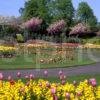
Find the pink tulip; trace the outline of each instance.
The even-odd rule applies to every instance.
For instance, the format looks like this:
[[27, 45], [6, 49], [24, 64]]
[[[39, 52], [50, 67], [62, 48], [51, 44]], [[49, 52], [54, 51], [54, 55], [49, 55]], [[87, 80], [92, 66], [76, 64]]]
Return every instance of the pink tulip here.
[[59, 75], [62, 75], [64, 73], [61, 71], [59, 71]]
[[52, 88], [51, 91], [52, 94], [55, 94], [56, 93], [56, 89], [54, 88]]
[[53, 100], [58, 100], [58, 97], [57, 96], [53, 96]]
[[42, 83], [39, 83], [39, 86], [42, 87]]
[[20, 92], [24, 92], [25, 90], [24, 86], [23, 88], [22, 86], [20, 89]]
[[4, 74], [0, 73], [0, 80], [3, 80], [3, 75]]
[[17, 74], [18, 79], [19, 78], [21, 77], [21, 73], [19, 71]]
[[78, 96], [80, 97], [81, 95], [82, 97], [82, 93], [80, 92], [78, 92], [77, 95]]
[[46, 85], [49, 89], [50, 87], [50, 83], [48, 82], [47, 81]]
[[26, 86], [29, 86], [30, 82], [29, 80], [27, 83], [26, 81]]
[[25, 75], [25, 78], [28, 79], [30, 77], [27, 75]]
[[93, 78], [89, 80], [92, 86], [95, 87], [97, 84], [96, 79]]
[[94, 81], [91, 83], [94, 88], [97, 84], [96, 81]]
[[73, 85], [76, 86], [77, 84], [77, 82], [75, 81], [73, 81]]
[[31, 80], [32, 79], [34, 78], [34, 75], [32, 74], [29, 75]]
[[11, 81], [12, 79], [12, 77], [10, 76], [8, 76], [8, 81]]
[[45, 77], [46, 76], [48, 75], [48, 71], [46, 69], [44, 72]]
[[66, 81], [64, 80], [62, 80], [61, 84], [62, 82], [62, 85], [65, 85]]
[[66, 93], [66, 98], [70, 99], [68, 98], [70, 98], [70, 93]]
[[64, 75], [60, 75], [60, 80], [63, 80], [64, 79]]

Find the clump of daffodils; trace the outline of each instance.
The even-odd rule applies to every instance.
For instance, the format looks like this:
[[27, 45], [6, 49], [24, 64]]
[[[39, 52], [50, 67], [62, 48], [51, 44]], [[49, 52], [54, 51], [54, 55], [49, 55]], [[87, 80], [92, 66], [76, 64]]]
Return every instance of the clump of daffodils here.
[[[75, 81], [71, 84], [72, 83], [65, 82], [64, 84], [60, 83], [51, 83], [48, 81], [40, 79], [39, 80], [35, 80], [33, 74], [27, 75], [29, 77], [24, 80], [27, 82], [23, 82], [21, 79], [20, 80], [22, 74], [19, 71], [16, 76], [20, 79], [18, 81], [13, 80], [13, 78], [8, 79], [8, 81], [3, 81], [4, 78], [2, 73], [0, 73], [0, 100], [100, 100], [100, 86], [98, 86], [96, 80], [94, 78], [89, 80], [85, 80], [81, 82], [76, 84], [76, 81]], [[59, 76], [63, 76], [64, 74], [61, 70], [59, 73]], [[46, 76], [48, 72], [46, 71], [44, 71], [44, 76], [46, 72]], [[63, 80], [64, 80], [64, 78], [60, 79]]]

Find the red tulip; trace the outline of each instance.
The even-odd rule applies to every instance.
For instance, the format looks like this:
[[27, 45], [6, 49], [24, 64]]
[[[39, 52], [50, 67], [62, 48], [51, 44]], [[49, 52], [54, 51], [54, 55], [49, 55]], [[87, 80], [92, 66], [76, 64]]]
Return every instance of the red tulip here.
[[10, 84], [13, 85], [15, 84], [15, 81], [14, 80], [10, 80]]

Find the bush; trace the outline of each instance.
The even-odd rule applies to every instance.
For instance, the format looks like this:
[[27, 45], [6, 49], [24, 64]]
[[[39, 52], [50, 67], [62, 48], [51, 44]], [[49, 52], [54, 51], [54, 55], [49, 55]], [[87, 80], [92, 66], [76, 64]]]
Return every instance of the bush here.
[[98, 37], [93, 37], [95, 38], [89, 39], [87, 41], [88, 43], [95, 44], [100, 44], [100, 38]]
[[70, 43], [81, 43], [81, 39], [77, 38], [69, 38], [65, 40], [67, 41], [65, 42]]
[[17, 42], [24, 42], [24, 36], [23, 38], [22, 34], [17, 34], [16, 37]]
[[48, 27], [47, 31], [48, 33], [55, 34], [63, 31], [66, 25], [65, 21], [64, 20], [60, 20], [56, 22], [55, 22]]

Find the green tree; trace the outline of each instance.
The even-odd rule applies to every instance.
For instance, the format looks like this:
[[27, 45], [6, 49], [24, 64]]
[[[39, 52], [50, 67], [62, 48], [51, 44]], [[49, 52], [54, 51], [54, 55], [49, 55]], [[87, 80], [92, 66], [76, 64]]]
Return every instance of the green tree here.
[[[47, 4], [47, 0], [30, 0], [26, 2], [23, 10], [21, 13], [22, 13], [22, 16], [24, 20], [27, 20], [33, 17], [40, 17], [43, 21], [48, 22], [49, 21], [49, 17]], [[21, 9], [22, 9], [22, 8], [21, 7]]]
[[56, 1], [53, 0], [51, 5], [52, 7], [50, 8], [53, 8], [49, 10], [51, 10], [51, 14], [53, 19], [53, 21], [61, 20], [62, 19], [67, 20], [65, 21], [69, 24], [67, 25], [71, 25], [72, 21], [73, 21], [74, 13], [74, 8], [72, 2], [72, 0], [54, 0]]
[[91, 29], [92, 27], [92, 30], [94, 26], [95, 27], [97, 23], [97, 19], [93, 12], [93, 11], [89, 5], [88, 6], [87, 2], [81, 2], [79, 5], [77, 12], [77, 17], [80, 21], [85, 23], [89, 25]]

